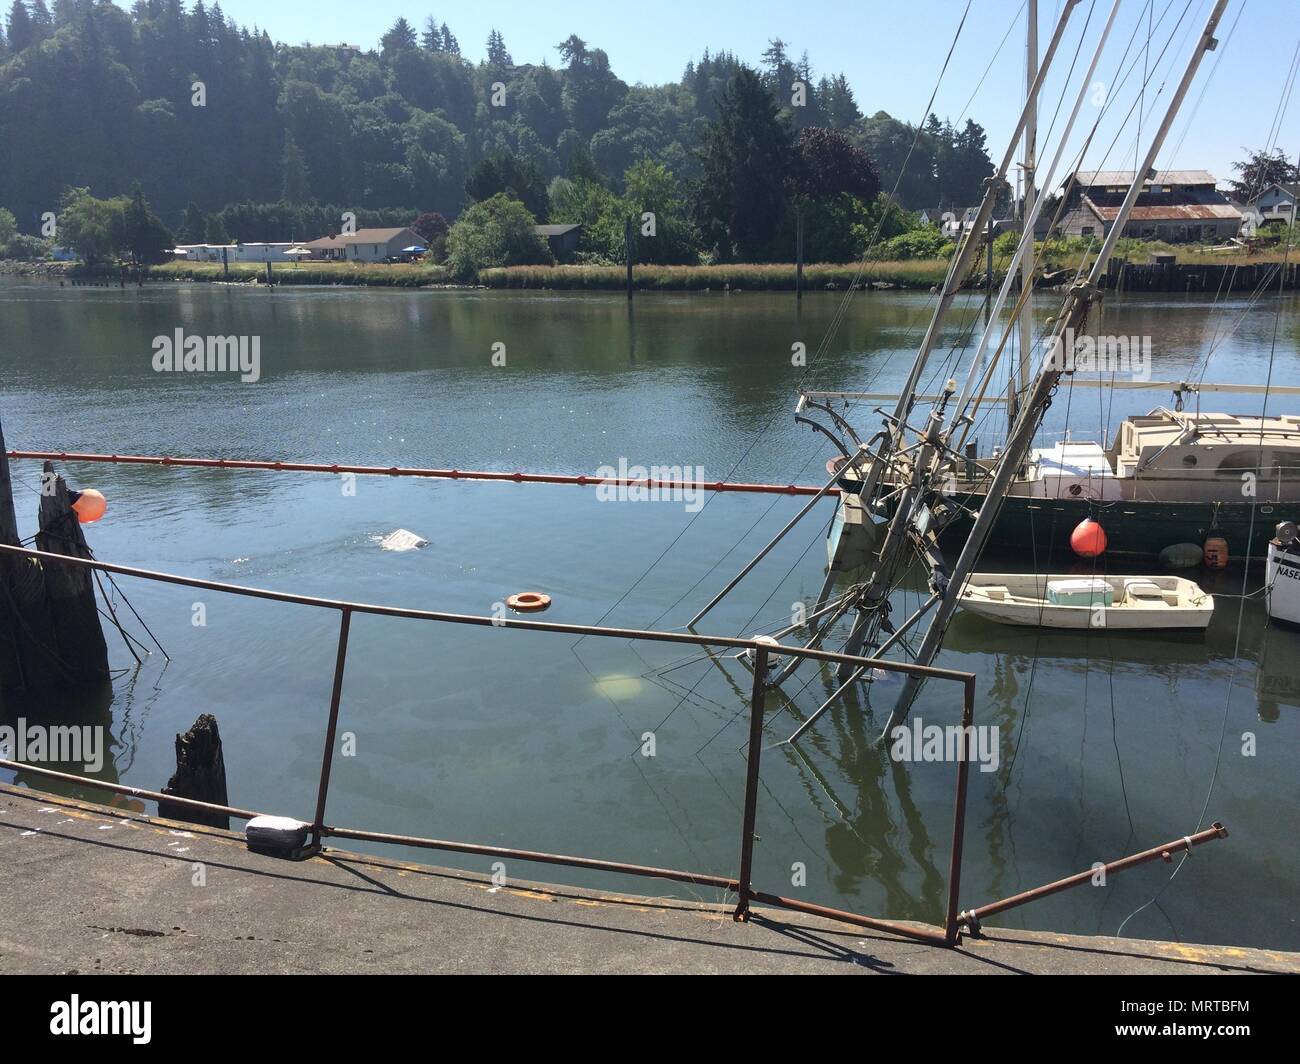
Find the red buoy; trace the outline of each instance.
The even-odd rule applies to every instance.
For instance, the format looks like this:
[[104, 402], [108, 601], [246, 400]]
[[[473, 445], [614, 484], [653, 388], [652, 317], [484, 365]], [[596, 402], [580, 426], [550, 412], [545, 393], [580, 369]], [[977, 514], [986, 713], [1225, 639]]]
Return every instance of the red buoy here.
[[92, 523], [99, 520], [106, 513], [107, 504], [104, 495], [96, 489], [85, 489], [79, 493], [78, 497], [71, 504], [71, 509], [75, 512], [80, 523]]
[[1084, 558], [1094, 558], [1100, 555], [1107, 549], [1107, 536], [1101, 525], [1090, 517], [1080, 522], [1072, 532], [1070, 540], [1071, 546], [1075, 553]]

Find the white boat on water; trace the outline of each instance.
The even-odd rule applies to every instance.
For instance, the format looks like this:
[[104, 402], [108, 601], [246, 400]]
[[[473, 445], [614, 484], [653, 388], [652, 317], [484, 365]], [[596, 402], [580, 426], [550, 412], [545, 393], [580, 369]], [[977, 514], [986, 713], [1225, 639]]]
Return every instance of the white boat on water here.
[[1075, 629], [1101, 628], [1124, 629], [1205, 629], [1209, 624], [1214, 610], [1214, 599], [1191, 580], [1169, 575], [1072, 577], [1014, 573], [973, 573], [959, 596], [959, 605], [967, 611], [1000, 623], [1039, 627]]
[[1294, 626], [1300, 626], [1300, 535], [1294, 522], [1282, 522], [1277, 525], [1274, 537], [1268, 545], [1267, 567], [1266, 604], [1269, 615], [1272, 619]]

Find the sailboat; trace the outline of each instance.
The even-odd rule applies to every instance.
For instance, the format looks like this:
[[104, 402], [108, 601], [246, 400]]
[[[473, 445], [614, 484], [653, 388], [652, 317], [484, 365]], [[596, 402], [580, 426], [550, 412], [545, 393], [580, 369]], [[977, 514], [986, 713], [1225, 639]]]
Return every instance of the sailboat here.
[[[1177, 403], [1122, 419], [1108, 448], [1097, 442], [1067, 440], [1029, 451], [1027, 460], [1009, 484], [987, 546], [994, 551], [1022, 551], [1031, 546], [1041, 556], [1068, 556], [1070, 532], [1085, 518], [1095, 517], [1106, 527], [1108, 555], [1154, 561], [1170, 546], [1183, 543], [1203, 544], [1211, 534], [1224, 538], [1231, 559], [1264, 559], [1275, 523], [1300, 516], [1300, 415], [1265, 416], [1182, 410], [1184, 396], [1197, 391], [1261, 394], [1263, 387], [1169, 383]], [[952, 493], [965, 501], [964, 509], [944, 529], [944, 539], [950, 542], [969, 533], [974, 515], [987, 503], [987, 484], [999, 454], [976, 458], [973, 448], [948, 466]], [[841, 456], [837, 486], [847, 495], [862, 492], [862, 476]], [[1300, 394], [1300, 388], [1272, 387], [1270, 395]], [[819, 401], [853, 393], [809, 393]], [[853, 550], [848, 541], [830, 550], [843, 556]], [[841, 505], [849, 515], [856, 511], [847, 499]], [[854, 529], [851, 516], [836, 522]]]
[[[1025, 105], [973, 222], [960, 241], [925, 333], [893, 409], [877, 407], [883, 428], [864, 441], [846, 415], [845, 403], [870, 397], [865, 393], [802, 393], [795, 416], [835, 441], [838, 451], [823, 489], [689, 624], [696, 625], [834, 486], [842, 489], [839, 515], [832, 525], [826, 579], [809, 614], [806, 646], [820, 646], [842, 618], [853, 616], [843, 652], [881, 656], [901, 643], [917, 665], [932, 665], [951, 620], [987, 547], [1025, 525], [1016, 514], [1059, 513], [1069, 529], [1072, 517], [1098, 507], [1171, 506], [1171, 501], [1140, 497], [1158, 484], [1178, 493], [1191, 481], [1203, 492], [1205, 477], [1185, 475], [1210, 456], [1226, 458], [1245, 449], [1253, 428], [1257, 455], [1264, 439], [1285, 470], [1295, 423], [1229, 422], [1225, 414], [1185, 419], [1181, 410], [1159, 412], [1123, 425], [1110, 455], [1098, 448], [1033, 450], [1046, 411], [1069, 366], [1058, 356], [1068, 338], [1086, 335], [1089, 313], [1101, 298], [1108, 263], [1205, 55], [1217, 46], [1215, 34], [1229, 0], [1216, 0], [1114, 220], [1089, 267], [1068, 288], [1041, 347], [1033, 343], [1027, 308], [1032, 291], [1033, 232], [1044, 201], [1033, 199], [1036, 101], [1078, 0], [1066, 0], [1040, 65], [1036, 39], [1036, 1], [1027, 0], [1029, 40]], [[950, 379], [936, 396], [922, 395], [920, 387], [950, 308], [969, 277], [1022, 137], [1027, 192], [1020, 239], [963, 380]], [[982, 461], [969, 438], [1012, 327], [1020, 328], [1020, 381], [1007, 392], [1009, 430], [999, 449]], [[1046, 172], [1049, 186], [1091, 85], [1121, 3], [1115, 0]], [[906, 620], [893, 618], [893, 590], [918, 563], [926, 572], [928, 595]], [[883, 734], [887, 736], [908, 716], [922, 679], [910, 674], [898, 694]], [[866, 669], [842, 664], [837, 675], [842, 684], [789, 738], [796, 741]], [[1225, 497], [1192, 496], [1206, 519], [1236, 520]], [[1018, 270], [1025, 270], [1012, 318], [1000, 341], [989, 351]], [[864, 577], [845, 591], [833, 593], [844, 566], [859, 563]], [[1233, 464], [1235, 504], [1251, 507], [1259, 497], [1245, 494]], [[763, 680], [781, 684], [799, 665], [794, 659]], [[909, 646], [905, 637], [924, 628], [918, 643]], [[1019, 549], [1027, 556], [1030, 540], [1020, 540]], [[1274, 506], [1293, 497], [1279, 495]]]

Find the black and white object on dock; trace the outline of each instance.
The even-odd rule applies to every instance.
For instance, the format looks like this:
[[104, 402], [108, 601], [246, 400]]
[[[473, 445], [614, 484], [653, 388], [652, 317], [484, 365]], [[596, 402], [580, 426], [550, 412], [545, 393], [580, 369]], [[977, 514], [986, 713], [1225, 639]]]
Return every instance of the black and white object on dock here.
[[1268, 545], [1266, 600], [1268, 614], [1272, 620], [1300, 627], [1300, 536], [1295, 522], [1285, 521], [1276, 526], [1275, 535]]
[[262, 815], [249, 820], [246, 827], [246, 844], [251, 851], [271, 856], [299, 859], [316, 851], [306, 845], [311, 825], [289, 817]]

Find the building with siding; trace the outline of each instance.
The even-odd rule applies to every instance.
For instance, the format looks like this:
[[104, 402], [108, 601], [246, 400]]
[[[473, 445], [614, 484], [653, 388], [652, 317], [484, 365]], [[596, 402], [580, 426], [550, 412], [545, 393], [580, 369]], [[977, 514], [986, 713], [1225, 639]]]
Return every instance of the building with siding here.
[[[1238, 235], [1244, 216], [1216, 186], [1215, 178], [1207, 171], [1157, 171], [1146, 179], [1121, 236], [1178, 243], [1227, 240]], [[1078, 171], [1067, 178], [1060, 188], [1066, 199], [1063, 213], [1053, 232], [1058, 235], [1102, 238], [1110, 232], [1134, 177], [1134, 171]]]

